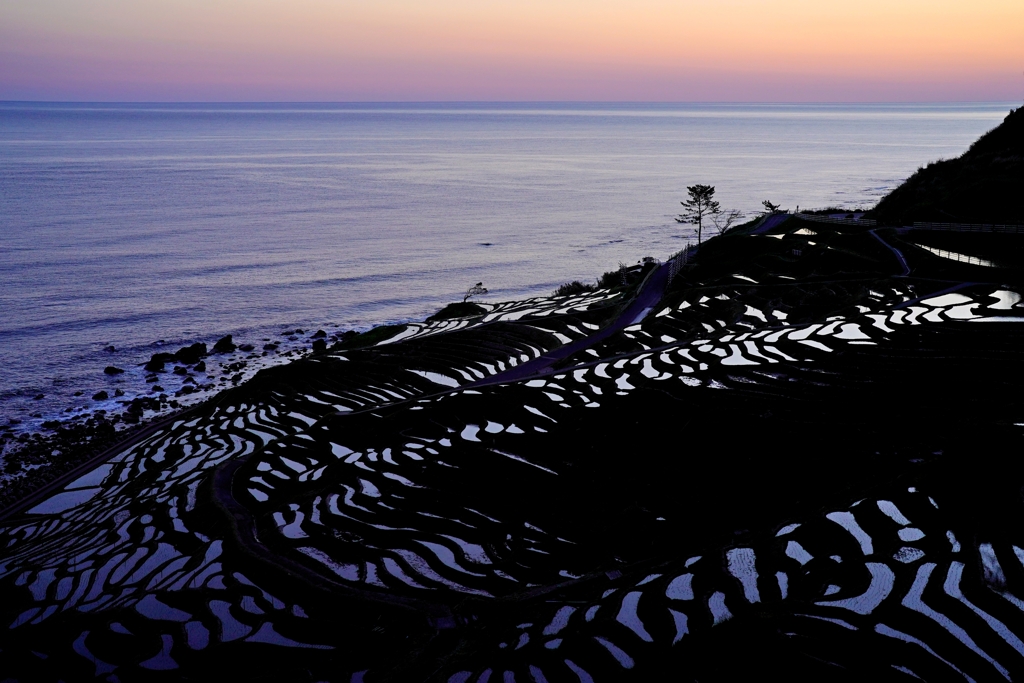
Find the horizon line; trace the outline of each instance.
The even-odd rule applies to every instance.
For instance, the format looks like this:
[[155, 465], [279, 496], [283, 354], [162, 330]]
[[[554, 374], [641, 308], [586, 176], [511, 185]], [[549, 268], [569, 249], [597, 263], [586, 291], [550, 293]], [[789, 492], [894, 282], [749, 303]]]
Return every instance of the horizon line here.
[[621, 100], [604, 99], [596, 100], [576, 99], [560, 100], [440, 99], [435, 100], [363, 99], [341, 100], [185, 100], [159, 100], [45, 99], [33, 100], [0, 98], [0, 104], [143, 104], [166, 105], [214, 104], [235, 105], [241, 104], [282, 105], [292, 104], [343, 105], [374, 104], [523, 104], [645, 104], [668, 105], [897, 105], [905, 106], [912, 105], [956, 104], [971, 105], [1024, 105], [1024, 101], [1012, 100], [799, 100], [636, 100], [625, 99]]

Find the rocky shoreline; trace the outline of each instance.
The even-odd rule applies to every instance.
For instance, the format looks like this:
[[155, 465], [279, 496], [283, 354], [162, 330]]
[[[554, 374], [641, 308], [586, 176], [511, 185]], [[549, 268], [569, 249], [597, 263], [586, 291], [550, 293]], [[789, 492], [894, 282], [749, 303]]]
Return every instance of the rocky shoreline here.
[[[13, 417], [0, 427], [0, 514], [11, 506], [112, 447], [128, 440], [152, 423], [170, 418], [214, 398], [223, 390], [237, 386], [263, 369], [326, 350], [328, 341], [336, 342], [354, 336], [356, 332], [327, 334], [322, 328], [308, 334], [301, 329], [290, 329], [281, 333], [281, 340], [263, 339], [259, 350], [253, 343], [235, 343], [232, 335], [223, 336], [211, 345], [198, 341], [173, 352], [156, 352], [140, 366], [145, 373], [146, 393], [131, 394], [121, 387], [100, 389], [91, 394], [92, 407], [80, 408], [71, 405], [56, 415], [30, 414], [31, 421]], [[107, 365], [101, 372], [109, 378], [120, 378], [127, 371], [115, 365]], [[75, 397], [83, 396], [88, 392], [76, 390]], [[164, 389], [174, 384], [178, 389]]]

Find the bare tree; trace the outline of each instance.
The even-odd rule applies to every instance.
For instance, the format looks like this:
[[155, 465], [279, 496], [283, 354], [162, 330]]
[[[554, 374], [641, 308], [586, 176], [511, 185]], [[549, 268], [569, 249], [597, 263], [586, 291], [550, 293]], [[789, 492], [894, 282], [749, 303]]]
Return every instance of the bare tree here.
[[723, 234], [739, 220], [743, 218], [744, 214], [737, 210], [730, 210], [717, 214], [713, 214], [710, 219], [716, 230], [719, 235]]
[[474, 296], [487, 294], [488, 290], [482, 286], [482, 282], [478, 282], [473, 286], [468, 289], [464, 297], [463, 302], [464, 303], [468, 301], [468, 299]]
[[685, 209], [675, 220], [680, 223], [696, 224], [698, 228], [698, 244], [702, 239], [702, 229], [704, 220], [721, 213], [720, 203], [714, 200], [715, 186], [697, 184], [686, 188], [690, 198], [680, 203]]

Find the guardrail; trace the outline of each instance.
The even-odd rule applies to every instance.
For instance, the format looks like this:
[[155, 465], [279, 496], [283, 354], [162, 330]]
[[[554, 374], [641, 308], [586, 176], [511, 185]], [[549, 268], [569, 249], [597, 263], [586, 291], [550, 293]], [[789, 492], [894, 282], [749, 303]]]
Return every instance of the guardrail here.
[[862, 219], [840, 218], [810, 214], [797, 213], [793, 216], [800, 219], [814, 222], [867, 227], [877, 227], [877, 221], [873, 219]]
[[907, 227], [900, 229], [904, 231], [912, 229], [937, 230], [963, 232], [991, 232], [1011, 234], [1024, 234], [1024, 225], [994, 224], [939, 223], [930, 222], [914, 222], [912, 227]]

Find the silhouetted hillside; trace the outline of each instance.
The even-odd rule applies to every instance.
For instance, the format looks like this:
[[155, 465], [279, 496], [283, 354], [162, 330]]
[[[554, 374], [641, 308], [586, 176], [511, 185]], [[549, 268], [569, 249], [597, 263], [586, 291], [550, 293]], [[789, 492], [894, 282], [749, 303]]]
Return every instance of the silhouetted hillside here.
[[914, 221], [997, 223], [1024, 223], [1024, 107], [1011, 111], [1000, 125], [979, 138], [970, 149], [958, 158], [934, 162], [920, 169], [901, 185], [880, 201], [870, 215], [885, 224], [908, 224]]

